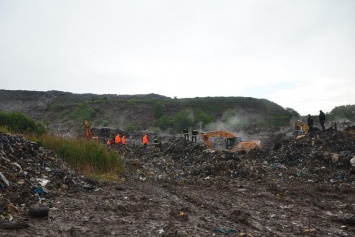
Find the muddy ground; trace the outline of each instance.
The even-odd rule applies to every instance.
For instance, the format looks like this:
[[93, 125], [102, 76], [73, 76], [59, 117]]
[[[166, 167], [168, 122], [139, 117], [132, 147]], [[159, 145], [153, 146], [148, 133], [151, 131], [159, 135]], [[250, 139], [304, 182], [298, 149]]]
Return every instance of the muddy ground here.
[[[125, 155], [125, 172], [119, 177], [117, 182], [99, 182], [85, 177], [62, 162], [60, 158], [36, 144], [25, 140], [20, 136], [1, 135], [0, 170], [2, 174], [0, 208], [2, 215], [0, 223], [0, 236], [172, 236], [355, 236], [355, 173], [350, 162], [355, 153], [355, 127], [350, 127], [342, 131], [316, 132], [297, 140], [293, 138], [275, 140], [274, 145], [267, 148], [253, 150], [246, 154], [236, 155], [223, 150], [208, 149], [204, 144], [195, 144], [180, 137], [168, 137], [163, 139], [163, 148], [159, 152], [151, 144], [147, 149], [139, 145], [112, 147]], [[39, 204], [49, 208], [49, 215], [42, 218], [34, 217], [28, 214], [28, 207]], [[36, 192], [35, 183], [46, 179], [51, 181], [43, 187], [43, 193]]]
[[220, 184], [216, 184], [208, 182], [180, 185], [168, 183], [135, 182], [111, 183], [101, 184], [98, 190], [80, 191], [66, 194], [55, 199], [55, 206], [51, 209], [49, 218], [37, 219], [29, 219], [30, 227], [19, 230], [3, 230], [0, 236], [151, 236], [355, 236], [355, 189], [354, 184], [341, 184], [280, 182], [276, 185], [271, 181], [250, 182], [238, 181]]

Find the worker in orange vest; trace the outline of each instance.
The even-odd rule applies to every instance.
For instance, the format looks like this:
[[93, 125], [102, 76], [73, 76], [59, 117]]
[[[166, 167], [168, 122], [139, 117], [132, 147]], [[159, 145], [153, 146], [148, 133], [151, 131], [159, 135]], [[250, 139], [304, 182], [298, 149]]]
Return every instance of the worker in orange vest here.
[[122, 136], [121, 142], [123, 146], [124, 145], [126, 144], [125, 136]]
[[147, 134], [145, 134], [142, 139], [144, 147], [145, 146], [146, 147], [148, 143], [148, 138]]
[[90, 139], [91, 137], [91, 133], [89, 124], [87, 120], [85, 120], [85, 134], [87, 139]]
[[115, 144], [118, 145], [121, 141], [120, 135], [118, 133], [115, 137]]
[[107, 145], [110, 146], [111, 144], [111, 140], [109, 138], [107, 141]]

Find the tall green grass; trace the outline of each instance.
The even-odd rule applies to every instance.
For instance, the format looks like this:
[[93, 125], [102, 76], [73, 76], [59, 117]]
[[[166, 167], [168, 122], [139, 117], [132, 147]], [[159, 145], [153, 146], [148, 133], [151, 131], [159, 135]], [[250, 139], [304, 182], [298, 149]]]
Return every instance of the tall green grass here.
[[8, 127], [9, 126], [4, 125], [0, 125], [0, 132], [7, 133], [11, 132], [10, 131]]
[[39, 123], [37, 123], [26, 115], [19, 112], [9, 112], [1, 111], [0, 109], [0, 126], [5, 127], [10, 131], [15, 132], [23, 133], [25, 132], [29, 133], [42, 134], [47, 131], [46, 130], [43, 124]]
[[90, 176], [110, 178], [108, 179], [117, 178], [123, 172], [123, 158], [114, 150], [109, 150], [105, 145], [93, 140], [77, 139], [67, 139], [62, 137], [45, 134], [47, 135], [37, 136], [37, 141], [41, 142], [42, 146], [52, 150], [71, 166], [81, 171], [85, 174]]

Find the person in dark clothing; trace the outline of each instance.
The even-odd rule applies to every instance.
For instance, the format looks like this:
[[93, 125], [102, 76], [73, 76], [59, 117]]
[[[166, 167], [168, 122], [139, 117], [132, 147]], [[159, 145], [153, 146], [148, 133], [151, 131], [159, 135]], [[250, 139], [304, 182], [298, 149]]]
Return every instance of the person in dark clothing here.
[[308, 123], [309, 131], [311, 131], [313, 130], [313, 119], [310, 114], [308, 114], [307, 125]]
[[187, 140], [189, 140], [188, 129], [189, 128], [184, 128], [183, 130], [184, 138]]
[[319, 120], [319, 121], [323, 131], [325, 130], [325, 126], [324, 125], [326, 118], [325, 117], [325, 113], [321, 110], [320, 109]]
[[159, 149], [160, 152], [162, 149], [162, 143], [158, 138], [154, 138], [153, 143], [155, 148]]
[[192, 142], [196, 143], [197, 139], [197, 137], [198, 131], [195, 129], [193, 129], [192, 132]]

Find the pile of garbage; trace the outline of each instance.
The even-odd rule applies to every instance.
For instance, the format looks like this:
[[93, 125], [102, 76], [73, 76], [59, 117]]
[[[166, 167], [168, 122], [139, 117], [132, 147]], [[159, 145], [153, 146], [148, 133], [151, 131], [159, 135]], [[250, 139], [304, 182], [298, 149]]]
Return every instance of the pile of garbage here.
[[355, 161], [355, 126], [346, 128], [342, 131], [333, 130], [325, 131], [316, 131], [297, 139], [290, 137], [277, 142], [271, 148], [255, 149], [246, 154], [237, 154], [224, 149], [210, 149], [202, 143], [193, 143], [181, 137], [162, 137], [163, 145], [161, 151], [152, 145], [147, 147], [141, 146], [118, 148], [119, 152], [125, 154], [125, 178], [140, 180], [192, 182], [206, 180], [214, 182], [246, 179], [250, 180], [271, 179], [281, 179], [311, 182], [355, 182], [355, 171], [353, 165]]
[[[12, 228], [11, 225], [5, 225], [4, 220], [10, 221], [24, 218], [32, 214], [39, 217], [43, 217], [43, 213], [48, 215], [48, 211], [52, 208], [55, 208], [54, 198], [67, 192], [73, 192], [82, 189], [95, 189], [96, 182], [85, 177], [70, 167], [59, 158], [51, 151], [44, 148], [38, 143], [26, 140], [22, 135], [11, 135], [0, 132], [0, 217], [0, 227], [4, 227]], [[46, 207], [46, 209], [39, 209], [42, 207]]]
[[[349, 136], [349, 132], [351, 133], [355, 131], [355, 127], [342, 131], [333, 130], [310, 132], [307, 136], [303, 136], [298, 139], [288, 139], [276, 143], [273, 148], [267, 152], [260, 152], [255, 154], [256, 150], [246, 156], [247, 159], [259, 160], [259, 166], [257, 170], [261, 177], [272, 174], [284, 179], [293, 179], [302, 180], [310, 182], [317, 182], [321, 181], [328, 182], [351, 182], [355, 181], [355, 176], [353, 164], [355, 153], [355, 136]], [[248, 164], [243, 164], [246, 166], [251, 166]]]
[[[293, 137], [280, 136], [276, 143], [271, 146], [254, 149], [246, 154], [240, 154], [224, 149], [210, 149], [200, 140], [194, 142], [187, 140], [182, 136], [158, 136], [161, 142], [161, 148], [150, 143], [145, 147], [138, 141], [142, 134], [126, 134], [132, 141], [136, 138], [136, 142], [130, 142], [125, 145], [110, 145], [109, 149], [115, 149], [124, 162], [124, 167], [121, 179], [145, 182], [172, 182], [185, 183], [206, 182], [223, 183], [233, 181], [283, 180], [293, 182], [327, 182], [334, 183], [338, 182], [355, 183], [355, 126], [349, 126], [340, 131], [336, 130], [318, 131], [312, 132], [297, 139]], [[0, 134], [0, 228], [19, 228], [4, 222], [33, 216], [42, 217], [48, 215], [48, 211], [56, 208], [54, 198], [65, 193], [97, 188], [98, 183], [82, 175], [64, 162], [51, 151], [44, 148], [39, 143], [28, 141], [21, 135]], [[105, 131], [108, 137], [112, 137], [112, 131]], [[151, 138], [158, 134], [149, 134]]]

